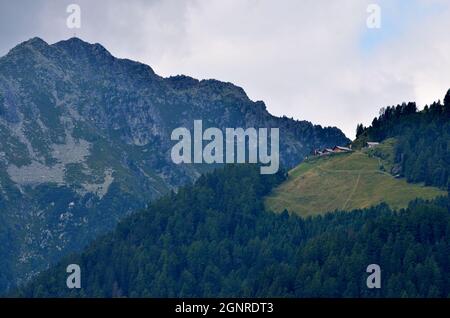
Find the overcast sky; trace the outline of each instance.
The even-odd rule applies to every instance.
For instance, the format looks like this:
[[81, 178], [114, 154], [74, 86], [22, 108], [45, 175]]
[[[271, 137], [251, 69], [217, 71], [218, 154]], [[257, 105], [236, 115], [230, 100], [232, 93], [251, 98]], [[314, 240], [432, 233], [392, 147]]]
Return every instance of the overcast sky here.
[[[86, 41], [101, 43], [115, 56], [133, 59], [148, 64], [161, 76], [184, 74], [201, 79], [213, 78], [231, 82], [244, 88], [251, 99], [264, 101], [272, 114], [304, 119], [326, 126], [337, 126], [353, 139], [357, 122], [369, 124], [381, 107], [414, 100], [421, 106], [443, 98], [450, 85], [450, 0], [388, 0], [384, 1], [348, 0], [185, 0], [72, 1], [38, 0], [0, 0], [0, 56], [17, 44], [37, 35], [49, 43], [76, 36]], [[68, 29], [66, 8], [71, 2], [81, 6], [81, 29]], [[368, 28], [366, 22], [369, 15], [366, 8], [373, 2], [381, 7], [381, 28]]]

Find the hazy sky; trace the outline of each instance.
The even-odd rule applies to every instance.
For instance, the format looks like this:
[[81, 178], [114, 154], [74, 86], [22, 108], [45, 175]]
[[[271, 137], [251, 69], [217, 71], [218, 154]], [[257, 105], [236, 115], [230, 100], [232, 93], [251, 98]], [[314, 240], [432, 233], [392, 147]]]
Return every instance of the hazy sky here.
[[[10, 48], [32, 37], [38, 36], [51, 43], [76, 35], [85, 41], [101, 43], [115, 56], [133, 59], [148, 64], [161, 76], [184, 74], [201, 79], [212, 78], [231, 82], [244, 88], [251, 99], [264, 101], [272, 114], [304, 119], [327, 126], [338, 126], [350, 137], [354, 137], [356, 123], [369, 124], [381, 107], [416, 100], [420, 106], [442, 98], [450, 85], [450, 0], [387, 0], [383, 1], [347, 0], [191, 0], [64, 1], [46, 0], [0, 0], [0, 55], [5, 55]], [[73, 2], [81, 6], [81, 29], [66, 28], [67, 6]], [[366, 26], [368, 4], [378, 4], [381, 9], [381, 29], [371, 29]]]

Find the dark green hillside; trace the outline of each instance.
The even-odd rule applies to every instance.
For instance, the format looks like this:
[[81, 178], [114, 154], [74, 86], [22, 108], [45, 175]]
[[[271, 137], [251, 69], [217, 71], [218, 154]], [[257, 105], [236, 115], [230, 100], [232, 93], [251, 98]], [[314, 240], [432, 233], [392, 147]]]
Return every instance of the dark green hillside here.
[[[18, 291], [14, 296], [31, 297], [210, 297], [216, 296], [279, 297], [450, 297], [450, 207], [448, 197], [431, 202], [415, 201], [405, 210], [393, 212], [385, 203], [370, 209], [336, 213], [305, 219], [286, 213], [276, 214], [264, 211], [263, 196], [284, 179], [283, 174], [262, 177], [256, 168], [239, 166], [229, 167], [200, 178], [194, 186], [185, 188], [152, 204], [149, 209], [129, 217], [118, 225], [115, 231], [95, 241], [83, 253], [66, 258], [56, 266], [38, 276], [32, 283]], [[72, 263], [80, 264], [82, 273], [82, 289], [69, 291], [66, 286], [66, 266]], [[366, 285], [366, 267], [371, 263], [380, 264], [382, 271], [382, 289], [368, 289]]]
[[417, 111], [415, 103], [403, 104], [382, 109], [379, 117], [374, 119], [371, 126], [366, 128], [358, 124], [356, 141], [352, 144], [356, 147], [361, 147], [368, 141], [382, 141], [390, 137], [396, 137], [397, 141], [395, 152], [395, 162], [399, 167], [398, 172], [410, 182], [423, 182], [427, 185], [434, 185], [447, 190], [450, 180], [450, 89], [446, 95], [443, 103], [437, 102], [425, 107], [423, 111]]

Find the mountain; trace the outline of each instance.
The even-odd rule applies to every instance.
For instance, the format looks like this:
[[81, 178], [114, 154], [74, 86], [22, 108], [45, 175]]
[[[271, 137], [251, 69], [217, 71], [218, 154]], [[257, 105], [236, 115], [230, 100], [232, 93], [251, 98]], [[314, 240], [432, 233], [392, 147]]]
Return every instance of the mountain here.
[[348, 210], [361, 209], [385, 203], [394, 209], [406, 208], [410, 202], [418, 198], [429, 199], [446, 195], [446, 192], [438, 188], [419, 184], [408, 183], [405, 179], [396, 177], [390, 173], [394, 165], [394, 151], [397, 141], [391, 138], [372, 149], [365, 149], [347, 153], [334, 154], [329, 156], [311, 157], [290, 171], [288, 179], [282, 184], [275, 188], [273, 192], [266, 198], [265, 202], [268, 208], [273, 211], [281, 212], [285, 209], [303, 216], [309, 216], [337, 210]]
[[276, 117], [269, 114], [263, 102], [250, 100], [241, 87], [215, 80], [197, 80], [188, 76], [160, 77], [148, 66], [131, 60], [114, 58], [101, 44], [89, 44], [76, 37], [50, 45], [36, 37], [17, 46], [0, 59], [0, 264], [0, 291], [4, 291], [27, 280], [68, 253], [80, 250], [100, 234], [112, 229], [120, 219], [138, 209], [145, 208], [149, 202], [196, 179], [204, 172], [213, 169], [208, 165], [174, 165], [170, 159], [171, 133], [176, 126], [192, 129], [194, 120], [201, 119], [205, 127], [231, 128], [238, 127], [278, 127], [280, 131], [280, 160], [285, 167], [294, 167], [314, 148], [348, 144], [349, 141], [339, 129], [316, 126], [308, 122]]
[[[448, 271], [450, 264], [450, 201], [443, 197], [430, 202], [416, 201], [397, 213], [384, 204], [364, 210], [329, 213], [323, 216], [304, 218], [288, 213], [273, 213], [264, 209], [264, 196], [285, 179], [285, 172], [274, 175], [260, 175], [257, 168], [240, 165], [229, 166], [202, 177], [195, 184], [156, 201], [146, 210], [131, 216], [120, 222], [115, 231], [98, 239], [81, 253], [64, 258], [59, 264], [38, 275], [30, 284], [10, 295], [22, 297], [289, 297], [448, 297], [450, 293], [450, 278]], [[69, 289], [66, 285], [67, 275], [66, 269], [69, 264], [79, 264], [81, 271], [81, 289]], [[369, 289], [365, 283], [369, 275], [366, 271], [369, 264], [378, 264], [381, 269], [381, 289]]]

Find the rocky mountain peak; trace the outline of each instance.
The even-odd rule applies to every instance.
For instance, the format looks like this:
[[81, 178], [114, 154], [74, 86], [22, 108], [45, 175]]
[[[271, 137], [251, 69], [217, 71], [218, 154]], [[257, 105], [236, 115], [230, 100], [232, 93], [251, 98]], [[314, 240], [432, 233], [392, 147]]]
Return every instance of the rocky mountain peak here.
[[42, 39], [38, 37], [34, 37], [30, 39], [21, 43], [14, 48], [13, 49], [13, 50], [19, 48], [31, 48], [29, 47], [36, 49], [44, 49], [48, 47], [50, 45]]
[[110, 52], [104, 47], [101, 44], [97, 43], [92, 44], [88, 42], [82, 40], [76, 37], [73, 37], [66, 40], [59, 41], [51, 46], [53, 47], [62, 50], [66, 53], [73, 57], [77, 55], [88, 55], [90, 54], [97, 57], [109, 58], [113, 58]]

